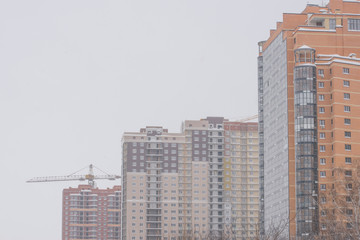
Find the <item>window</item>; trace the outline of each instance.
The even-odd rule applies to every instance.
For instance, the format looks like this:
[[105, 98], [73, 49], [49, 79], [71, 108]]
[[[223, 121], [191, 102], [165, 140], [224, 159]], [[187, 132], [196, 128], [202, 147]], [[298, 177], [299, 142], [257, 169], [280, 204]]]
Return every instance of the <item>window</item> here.
[[325, 99], [324, 95], [322, 94], [320, 94], [319, 97], [319, 101], [324, 101]]
[[320, 148], [320, 152], [325, 152], [326, 150], [326, 149], [325, 145], [320, 145], [319, 148]]
[[350, 106], [344, 106], [344, 112], [350, 112]]
[[351, 123], [351, 119], [346, 119], [345, 117], [344, 122], [345, 125], [350, 125]]
[[318, 75], [323, 76], [324, 76], [324, 69], [319, 69], [318, 71]]
[[324, 158], [320, 158], [320, 165], [325, 165], [326, 163], [326, 159]]
[[332, 30], [336, 29], [336, 19], [329, 19], [329, 29], [333, 29]]
[[349, 74], [350, 72], [349, 68], [343, 68], [343, 74]]
[[345, 160], [346, 165], [347, 164], [351, 164], [352, 162], [352, 161], [351, 157], [346, 157]]
[[346, 170], [345, 173], [346, 178], [347, 177], [351, 177], [352, 175], [352, 171], [350, 170]]
[[320, 190], [326, 190], [326, 184], [320, 184]]
[[345, 144], [345, 150], [347, 151], [351, 151], [351, 145], [349, 144]]
[[319, 120], [319, 123], [320, 127], [324, 128], [325, 126], [325, 120]]
[[346, 209], [346, 213], [348, 216], [352, 216], [353, 214], [353, 210], [351, 209]]
[[320, 132], [319, 135], [320, 140], [321, 139], [325, 139], [325, 133], [324, 132]]
[[360, 19], [348, 19], [348, 30], [353, 31], [359, 31], [360, 29]]
[[346, 185], [346, 189], [348, 190], [352, 190], [352, 185], [353, 184], [349, 183], [347, 184]]
[[350, 93], [344, 93], [344, 99], [346, 100], [350, 100]]
[[324, 82], [319, 82], [318, 85], [319, 88], [324, 88]]
[[321, 225], [321, 229], [324, 230], [328, 229], [326, 228], [326, 224], [322, 223]]
[[322, 204], [326, 203], [326, 197], [321, 197], [321, 202]]
[[324, 171], [320, 171], [320, 177], [324, 178], [325, 176], [326, 178], [326, 172]]
[[351, 132], [347, 131], [345, 131], [344, 134], [345, 134], [345, 138], [351, 138]]
[[350, 81], [347, 80], [343, 80], [343, 86], [346, 87], [350, 87]]
[[319, 107], [319, 113], [325, 113], [325, 108], [323, 107]]

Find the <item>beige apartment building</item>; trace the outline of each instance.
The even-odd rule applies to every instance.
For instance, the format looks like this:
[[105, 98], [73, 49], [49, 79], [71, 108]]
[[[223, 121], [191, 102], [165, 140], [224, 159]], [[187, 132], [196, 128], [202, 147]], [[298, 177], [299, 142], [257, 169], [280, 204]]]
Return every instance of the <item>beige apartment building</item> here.
[[230, 239], [250, 239], [255, 237], [258, 218], [259, 191], [258, 146], [258, 134], [257, 123], [232, 122], [220, 117], [209, 117], [205, 119], [183, 122], [181, 133], [170, 133], [162, 127], [146, 127], [137, 132], [125, 132], [123, 136], [123, 160], [122, 164], [123, 188], [123, 196], [122, 235], [123, 239], [165, 240], [178, 239], [179, 237], [197, 239], [204, 239], [210, 236], [215, 238], [226, 236]]

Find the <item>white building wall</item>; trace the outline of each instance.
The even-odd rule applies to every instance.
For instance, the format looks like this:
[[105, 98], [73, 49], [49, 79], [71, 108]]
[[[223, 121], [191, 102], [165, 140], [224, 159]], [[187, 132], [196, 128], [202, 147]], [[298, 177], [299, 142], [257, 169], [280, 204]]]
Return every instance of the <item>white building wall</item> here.
[[265, 204], [265, 230], [270, 225], [282, 220], [288, 218], [289, 201], [288, 156], [288, 138], [287, 83], [287, 67], [286, 42], [283, 38], [282, 34], [279, 35], [266, 49], [263, 53], [264, 73], [263, 71], [264, 87], [264, 162], [265, 168], [264, 172]]

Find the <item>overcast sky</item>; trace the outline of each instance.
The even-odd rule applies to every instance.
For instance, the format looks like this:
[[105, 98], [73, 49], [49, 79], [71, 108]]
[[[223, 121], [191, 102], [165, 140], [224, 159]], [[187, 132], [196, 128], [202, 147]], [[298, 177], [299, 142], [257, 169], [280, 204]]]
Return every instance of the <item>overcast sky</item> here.
[[[231, 119], [237, 119], [257, 114], [257, 42], [268, 38], [270, 28], [276, 27], [276, 21], [282, 21], [282, 12], [301, 12], [305, 7], [307, 0], [264, 0], [252, 1], [230, 0], [136, 0], [130, 1], [116, 0], [0, 0], [0, 182], [1, 186], [0, 215], [0, 240], [61, 240], [61, 200], [62, 189], [70, 186], [77, 187], [78, 182], [27, 184], [26, 180], [38, 176], [67, 175], [91, 163], [110, 173], [120, 173], [121, 151], [121, 136], [124, 131], [136, 131], [147, 125], [159, 125], [178, 133], [182, 121], [186, 119], [199, 119], [208, 116], [224, 116]], [[112, 186], [115, 182], [97, 182], [100, 187]]]

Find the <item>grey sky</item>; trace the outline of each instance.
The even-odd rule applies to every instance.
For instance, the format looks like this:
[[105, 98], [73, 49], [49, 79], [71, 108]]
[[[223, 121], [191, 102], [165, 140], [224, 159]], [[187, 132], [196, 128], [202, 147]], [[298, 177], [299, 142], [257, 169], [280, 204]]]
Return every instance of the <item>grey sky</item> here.
[[[91, 163], [111, 173], [120, 173], [121, 149], [121, 136], [124, 131], [135, 131], [147, 125], [162, 125], [172, 131], [179, 131], [181, 122], [186, 119], [197, 119], [209, 116], [223, 116], [234, 119], [257, 114], [257, 42], [268, 38], [269, 28], [274, 28], [284, 12], [301, 12], [305, 7], [307, 0], [242, 1], [238, 0], [169, 0], [165, 1], [149, 0], [122, 1], [98, 0], [66, 0], [60, 1], [38, 0], [0, 0], [0, 158], [1, 164], [0, 239], [13, 240], [33, 239], [40, 240], [61, 239], [61, 196], [63, 187], [78, 186], [78, 182], [25, 184], [26, 180], [36, 176], [66, 175]], [[114, 182], [98, 182], [100, 186], [111, 186]]]

